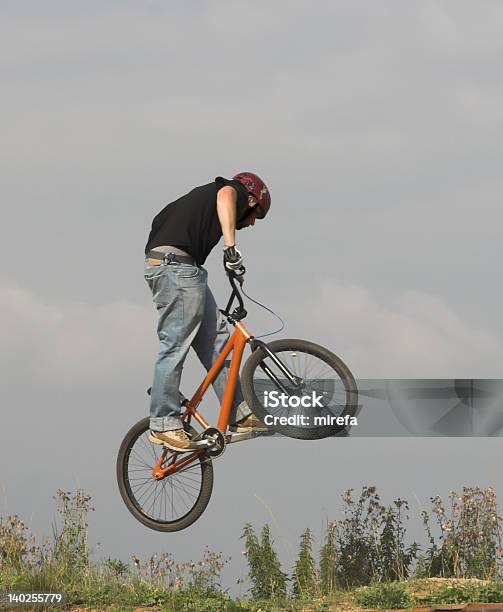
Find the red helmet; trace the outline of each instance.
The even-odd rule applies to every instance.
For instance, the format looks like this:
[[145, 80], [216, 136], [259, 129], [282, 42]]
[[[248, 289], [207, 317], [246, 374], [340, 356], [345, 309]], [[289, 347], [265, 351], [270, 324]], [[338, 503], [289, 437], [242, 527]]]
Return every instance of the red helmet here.
[[233, 177], [233, 179], [238, 181], [243, 184], [248, 192], [258, 200], [258, 208], [256, 216], [261, 219], [265, 217], [271, 205], [271, 200], [269, 191], [262, 179], [255, 174], [250, 172], [241, 172]]

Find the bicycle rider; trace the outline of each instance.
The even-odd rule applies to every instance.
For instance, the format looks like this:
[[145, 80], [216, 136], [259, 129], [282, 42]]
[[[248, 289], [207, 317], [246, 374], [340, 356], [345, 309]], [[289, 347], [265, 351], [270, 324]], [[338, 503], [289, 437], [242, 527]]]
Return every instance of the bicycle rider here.
[[[159, 315], [157, 332], [160, 343], [160, 351], [155, 365], [150, 408], [150, 442], [162, 444], [175, 451], [187, 451], [196, 447], [182, 426], [181, 411], [185, 399], [179, 390], [182, 368], [191, 345], [205, 369], [209, 370], [229, 337], [227, 325], [207, 284], [207, 271], [202, 267], [208, 255], [223, 235], [223, 258], [224, 268], [238, 275], [244, 274], [243, 258], [236, 246], [235, 231], [255, 225], [255, 220], [266, 216], [271, 204], [270, 194], [264, 182], [252, 172], [241, 172], [231, 180], [216, 176], [215, 181], [195, 188], [162, 209], [154, 219], [145, 249], [146, 258], [144, 276], [149, 286]], [[234, 432], [267, 431], [267, 427], [253, 415], [243, 398], [238, 380], [231, 412], [229, 429]], [[212, 385], [220, 401], [222, 401], [229, 365], [227, 361]]]

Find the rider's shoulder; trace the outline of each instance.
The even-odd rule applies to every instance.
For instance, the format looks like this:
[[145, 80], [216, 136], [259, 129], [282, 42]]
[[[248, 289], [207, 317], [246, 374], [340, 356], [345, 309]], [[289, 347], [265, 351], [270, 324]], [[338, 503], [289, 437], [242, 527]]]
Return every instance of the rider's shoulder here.
[[238, 181], [234, 179], [228, 179], [221, 176], [217, 176], [214, 182], [217, 187], [217, 191], [225, 187], [229, 187], [233, 189], [239, 194], [242, 190], [246, 192], [243, 185]]

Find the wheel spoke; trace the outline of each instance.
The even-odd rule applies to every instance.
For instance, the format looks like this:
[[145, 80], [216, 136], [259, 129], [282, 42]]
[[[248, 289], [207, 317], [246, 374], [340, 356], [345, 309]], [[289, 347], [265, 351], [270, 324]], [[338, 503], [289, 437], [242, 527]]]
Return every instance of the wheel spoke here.
[[[325, 356], [325, 348], [317, 349], [308, 343], [296, 340], [293, 348], [287, 346], [287, 341], [278, 341], [276, 348], [272, 342], [269, 348], [290, 373], [302, 381], [301, 387], [296, 387], [268, 354], [260, 356], [259, 352], [255, 361], [247, 373], [248, 378], [254, 398], [259, 402], [260, 415], [263, 419], [268, 415], [275, 417], [287, 417], [307, 414], [311, 417], [308, 425], [289, 425], [285, 435], [295, 436], [294, 431], [299, 431], [299, 437], [311, 438], [322, 437], [332, 430], [335, 434], [338, 424], [329, 423], [326, 427], [314, 423], [313, 417], [325, 417], [338, 416], [349, 413], [353, 415], [357, 405], [356, 386], [345, 365], [336, 357]], [[272, 391], [286, 392], [290, 399], [285, 404], [281, 402], [275, 407], [265, 405], [265, 393]], [[313, 392], [318, 398], [316, 405], [304, 408], [300, 402], [303, 397], [312, 396]], [[282, 426], [275, 424], [275, 430], [281, 433]], [[260, 364], [264, 365], [270, 373], [264, 372]], [[295, 400], [291, 402], [294, 397], [300, 404], [295, 407]], [[274, 377], [278, 380], [278, 384], [274, 381]]]
[[[167, 474], [159, 480], [154, 479], [152, 472], [154, 466], [159, 465], [164, 469], [178, 459], [178, 453], [153, 444], [148, 439], [148, 429], [139, 433], [130, 443], [125, 456], [126, 463], [123, 469], [127, 494], [134, 508], [134, 512], [162, 526], [174, 523], [185, 517], [193, 510], [200, 499], [203, 485], [203, 467], [207, 469], [201, 458], [172, 473]], [[206, 504], [209, 496], [207, 491]]]

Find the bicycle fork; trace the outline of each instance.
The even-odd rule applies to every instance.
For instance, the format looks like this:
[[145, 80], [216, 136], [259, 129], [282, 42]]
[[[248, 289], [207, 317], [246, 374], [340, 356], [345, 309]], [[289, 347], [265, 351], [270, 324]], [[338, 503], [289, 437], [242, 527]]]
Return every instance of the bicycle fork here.
[[[259, 347], [267, 353], [267, 354], [285, 376], [292, 384], [295, 389], [300, 389], [304, 383], [303, 379], [292, 374], [282, 361], [275, 355], [263, 341], [253, 339], [252, 344], [252, 351]], [[282, 383], [271, 369], [263, 362], [258, 365], [268, 377], [271, 380], [287, 395], [291, 395], [291, 390], [289, 391]]]

